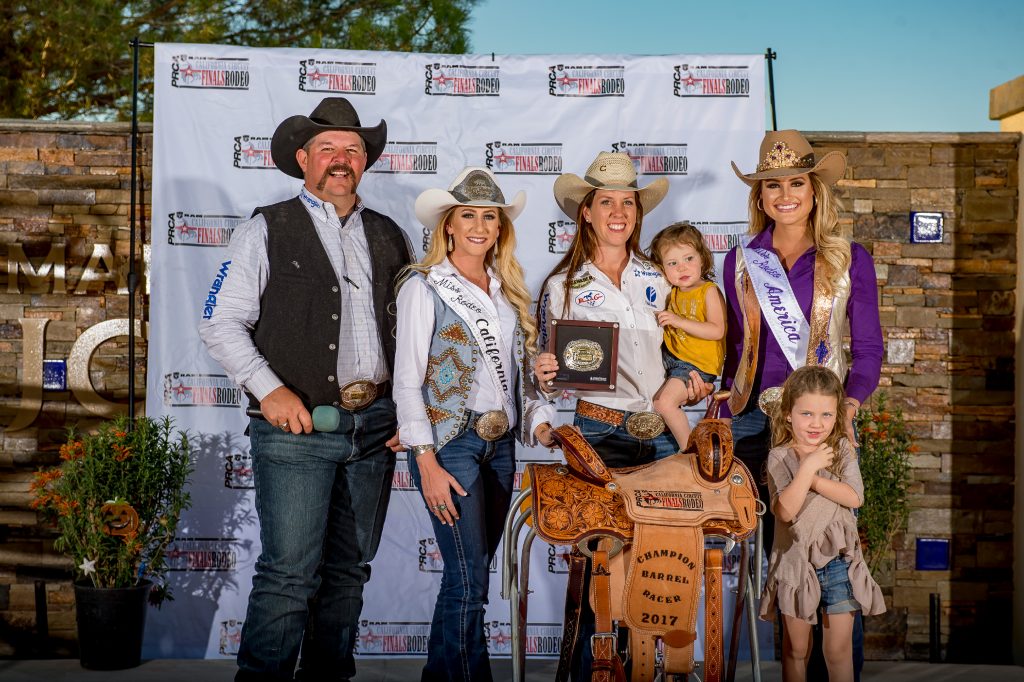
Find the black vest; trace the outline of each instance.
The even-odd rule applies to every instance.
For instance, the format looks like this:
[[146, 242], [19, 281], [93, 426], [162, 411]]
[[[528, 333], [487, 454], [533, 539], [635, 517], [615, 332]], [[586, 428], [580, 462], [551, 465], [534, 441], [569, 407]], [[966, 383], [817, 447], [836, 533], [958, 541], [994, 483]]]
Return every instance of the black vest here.
[[[260, 302], [260, 315], [254, 330], [254, 344], [284, 384], [301, 398], [308, 410], [318, 405], [338, 404], [340, 387], [336, 379], [341, 308], [340, 285], [311, 218], [297, 197], [274, 205], [257, 208], [254, 214], [263, 214], [267, 223], [267, 248], [270, 276]], [[402, 268], [410, 262], [410, 253], [404, 234], [392, 219], [364, 207], [361, 213], [372, 270], [373, 303], [381, 345], [389, 372], [393, 374], [396, 329], [395, 280]], [[258, 407], [258, 402], [250, 395], [251, 406]]]

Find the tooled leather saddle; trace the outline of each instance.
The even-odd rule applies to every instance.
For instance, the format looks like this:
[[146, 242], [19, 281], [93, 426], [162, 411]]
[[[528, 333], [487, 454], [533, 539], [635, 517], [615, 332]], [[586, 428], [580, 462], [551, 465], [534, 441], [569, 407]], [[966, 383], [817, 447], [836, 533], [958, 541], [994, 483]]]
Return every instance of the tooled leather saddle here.
[[591, 640], [593, 653], [592, 682], [626, 680], [612, 621], [628, 627], [632, 682], [654, 680], [657, 642], [663, 643], [662, 672], [675, 674], [692, 672], [695, 666], [693, 653], [701, 582], [705, 582], [706, 604], [704, 680], [722, 679], [722, 549], [705, 549], [705, 535], [716, 535], [739, 541], [749, 536], [757, 526], [757, 495], [755, 482], [742, 462], [733, 459], [731, 430], [727, 422], [717, 418], [718, 405], [728, 394], [715, 398], [705, 418], [693, 430], [685, 451], [643, 466], [609, 470], [575, 427], [561, 426], [554, 433], [565, 454], [566, 464], [529, 464], [526, 469], [531, 485], [532, 524], [537, 535], [549, 543], [574, 546], [568, 595], [562, 655], [556, 679], [566, 680], [577, 632], [578, 612], [571, 607], [581, 591], [585, 555], [592, 559], [590, 599], [595, 616], [596, 633]]

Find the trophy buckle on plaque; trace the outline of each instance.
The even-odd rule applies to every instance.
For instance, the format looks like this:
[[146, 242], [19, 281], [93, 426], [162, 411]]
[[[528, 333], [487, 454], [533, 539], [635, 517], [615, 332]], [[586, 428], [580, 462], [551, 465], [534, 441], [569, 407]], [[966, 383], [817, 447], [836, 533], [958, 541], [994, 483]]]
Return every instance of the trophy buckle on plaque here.
[[559, 364], [559, 369], [554, 379], [548, 382], [549, 387], [593, 391], [614, 391], [616, 382], [619, 323], [610, 321], [590, 321], [567, 319], [551, 320], [551, 328], [547, 350], [555, 355]]

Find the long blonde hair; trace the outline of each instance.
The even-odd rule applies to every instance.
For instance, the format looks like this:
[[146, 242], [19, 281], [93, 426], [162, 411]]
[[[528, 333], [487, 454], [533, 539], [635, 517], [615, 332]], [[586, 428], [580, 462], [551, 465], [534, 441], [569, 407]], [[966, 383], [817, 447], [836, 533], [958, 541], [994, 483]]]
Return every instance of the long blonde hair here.
[[[826, 268], [826, 293], [831, 296], [840, 277], [848, 270], [851, 260], [850, 243], [838, 233], [840, 202], [831, 188], [814, 173], [809, 174], [815, 202], [808, 219], [811, 227], [813, 241], [819, 253], [823, 256]], [[761, 207], [761, 191], [763, 180], [752, 184], [748, 200], [748, 209], [750, 217], [749, 234], [755, 236], [767, 229], [770, 219]]]
[[[571, 295], [571, 288], [568, 283], [583, 264], [593, 260], [597, 252], [597, 238], [594, 226], [584, 218], [585, 209], [591, 208], [597, 188], [589, 192], [579, 204], [576, 220], [577, 229], [567, 252], [546, 277], [540, 288], [542, 295], [538, 297], [537, 308], [538, 319], [544, 314], [541, 309], [544, 289], [551, 277], [562, 272], [566, 272], [566, 285], [564, 289], [562, 316], [568, 312]], [[627, 253], [647, 260], [640, 247], [640, 237], [644, 213], [639, 192], [635, 192], [636, 216], [635, 226], [626, 244]]]
[[795, 401], [805, 394], [814, 393], [835, 398], [837, 403], [834, 426], [823, 443], [833, 449], [833, 458], [828, 470], [838, 478], [841, 478], [841, 442], [846, 436], [845, 430], [846, 418], [845, 394], [842, 383], [836, 373], [825, 367], [814, 365], [808, 365], [797, 369], [784, 381], [781, 402], [771, 415], [771, 430], [773, 447], [789, 443], [795, 439], [791, 423], [787, 418], [791, 415]]
[[[498, 210], [500, 228], [498, 238], [485, 257], [485, 266], [493, 269], [500, 279], [502, 292], [516, 311], [517, 317], [524, 334], [524, 344], [529, 357], [537, 353], [538, 330], [535, 318], [530, 312], [532, 298], [526, 286], [523, 270], [515, 255], [516, 243], [514, 226], [500, 206]], [[448, 255], [446, 229], [455, 213], [463, 205], [456, 205], [446, 211], [432, 231], [429, 246], [422, 260], [403, 269], [399, 276], [396, 288], [400, 287], [412, 273], [417, 272], [425, 275], [431, 267], [444, 261]]]

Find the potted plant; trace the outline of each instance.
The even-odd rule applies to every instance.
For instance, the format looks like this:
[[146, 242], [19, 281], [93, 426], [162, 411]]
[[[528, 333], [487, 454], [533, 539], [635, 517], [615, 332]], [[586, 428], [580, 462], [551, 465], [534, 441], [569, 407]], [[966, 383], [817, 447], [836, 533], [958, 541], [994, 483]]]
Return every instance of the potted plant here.
[[882, 392], [860, 410], [857, 420], [857, 436], [860, 442], [860, 464], [865, 494], [864, 503], [859, 510], [858, 521], [866, 561], [872, 574], [876, 574], [890, 551], [893, 538], [906, 524], [909, 510], [908, 489], [911, 478], [910, 455], [917, 451], [900, 408], [890, 408], [886, 395]]
[[60, 463], [54, 468], [38, 471], [31, 485], [35, 497], [31, 505], [55, 523], [57, 533], [54, 548], [72, 557], [77, 579], [74, 583], [81, 664], [86, 668], [110, 670], [139, 666], [147, 601], [158, 606], [171, 596], [165, 578], [167, 568], [164, 553], [174, 536], [181, 513], [191, 505], [186, 486], [193, 464], [188, 434], [175, 430], [171, 418], [159, 420], [143, 417], [130, 422], [126, 415], [102, 424], [96, 432], [83, 434], [70, 430], [67, 441], [60, 449]]

